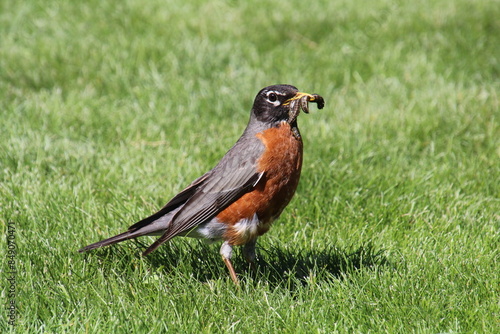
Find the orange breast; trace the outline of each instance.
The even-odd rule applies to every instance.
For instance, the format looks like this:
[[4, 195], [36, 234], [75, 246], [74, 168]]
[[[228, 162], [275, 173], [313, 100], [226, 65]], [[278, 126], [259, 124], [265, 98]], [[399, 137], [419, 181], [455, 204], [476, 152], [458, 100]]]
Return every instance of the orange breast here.
[[[283, 121], [278, 127], [268, 129], [256, 135], [266, 147], [264, 153], [258, 161], [258, 170], [265, 173], [254, 190], [244, 195], [216, 216], [219, 220], [230, 225], [224, 238], [234, 245], [244, 244], [254, 239], [268, 231], [273, 220], [277, 218], [293, 197], [299, 181], [302, 164], [302, 155], [303, 145], [301, 139], [295, 137], [289, 124]], [[251, 229], [251, 232], [232, 227], [242, 219], [251, 217], [256, 213], [260, 222], [256, 228]]]

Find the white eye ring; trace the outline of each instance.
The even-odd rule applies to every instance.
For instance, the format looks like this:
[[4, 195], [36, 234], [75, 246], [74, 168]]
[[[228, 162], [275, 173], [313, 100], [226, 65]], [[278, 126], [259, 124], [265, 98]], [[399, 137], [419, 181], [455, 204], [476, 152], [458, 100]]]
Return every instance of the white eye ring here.
[[271, 91], [266, 94], [267, 98], [267, 101], [275, 106], [279, 106], [281, 103], [279, 100], [277, 95], [283, 95], [273, 91]]

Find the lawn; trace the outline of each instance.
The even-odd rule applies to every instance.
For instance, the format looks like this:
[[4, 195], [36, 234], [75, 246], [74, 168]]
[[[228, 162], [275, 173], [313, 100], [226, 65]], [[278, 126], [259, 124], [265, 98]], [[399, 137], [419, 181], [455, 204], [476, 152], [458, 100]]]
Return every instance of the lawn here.
[[[0, 332], [20, 333], [250, 333], [499, 333], [500, 329], [500, 4], [495, 0], [353, 1], [158, 1], [72, 1], [34, 0], [0, 2], [0, 216], [2, 272]], [[213, 167], [239, 137], [247, 123], [252, 102], [260, 88], [277, 83], [293, 84], [303, 91], [323, 95], [326, 107], [298, 117], [305, 147], [302, 177], [295, 197], [268, 234], [259, 239], [257, 271], [249, 270], [238, 249], [233, 259], [241, 280], [241, 289], [235, 288], [219, 255], [220, 243], [208, 244], [194, 239], [176, 238], [144, 259], [139, 253], [155, 240], [148, 237], [84, 254], [76, 252], [80, 247], [118, 233], [158, 209], [194, 179]]]

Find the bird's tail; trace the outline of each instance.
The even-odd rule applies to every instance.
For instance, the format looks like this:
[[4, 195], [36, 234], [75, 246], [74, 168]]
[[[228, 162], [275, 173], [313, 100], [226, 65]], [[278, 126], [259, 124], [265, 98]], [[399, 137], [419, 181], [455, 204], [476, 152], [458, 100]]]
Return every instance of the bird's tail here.
[[117, 243], [142, 236], [151, 235], [162, 235], [169, 226], [171, 222], [173, 215], [179, 210], [175, 210], [171, 211], [164, 215], [154, 215], [147, 218], [138, 223], [131, 226], [128, 231], [122, 233], [117, 235], [86, 246], [78, 250], [80, 253], [88, 251], [105, 246]]
[[117, 235], [86, 246], [78, 250], [80, 253], [92, 250], [98, 248], [127, 240], [135, 237], [133, 232], [132, 233], [129, 231], [127, 231]]

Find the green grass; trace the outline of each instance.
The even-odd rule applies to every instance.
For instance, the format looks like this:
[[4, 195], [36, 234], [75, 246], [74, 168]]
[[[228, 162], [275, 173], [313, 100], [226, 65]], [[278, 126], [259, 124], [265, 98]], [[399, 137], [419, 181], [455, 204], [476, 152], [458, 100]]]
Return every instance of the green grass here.
[[[16, 327], [7, 324], [8, 266], [3, 259], [0, 332], [214, 333], [218, 332], [293, 333], [469, 333], [498, 332], [500, 327], [500, 33], [500, 5], [495, 0], [389, 1], [192, 1], [181, 5], [179, 1], [3, 1], [0, 5], [0, 228], [2, 235], [1, 259], [7, 258], [7, 223], [16, 225]], [[193, 179], [214, 166], [244, 130], [254, 96], [259, 89], [273, 83], [288, 83], [325, 97], [326, 109], [299, 116], [305, 144], [304, 168], [297, 195], [268, 234], [258, 241], [258, 272], [249, 271], [237, 250], [234, 263], [242, 279], [241, 290], [235, 289], [218, 254], [219, 244], [208, 245], [196, 240], [177, 238], [144, 259], [137, 254], [154, 239], [129, 242], [82, 255], [77, 248], [117, 233], [156, 210]]]

